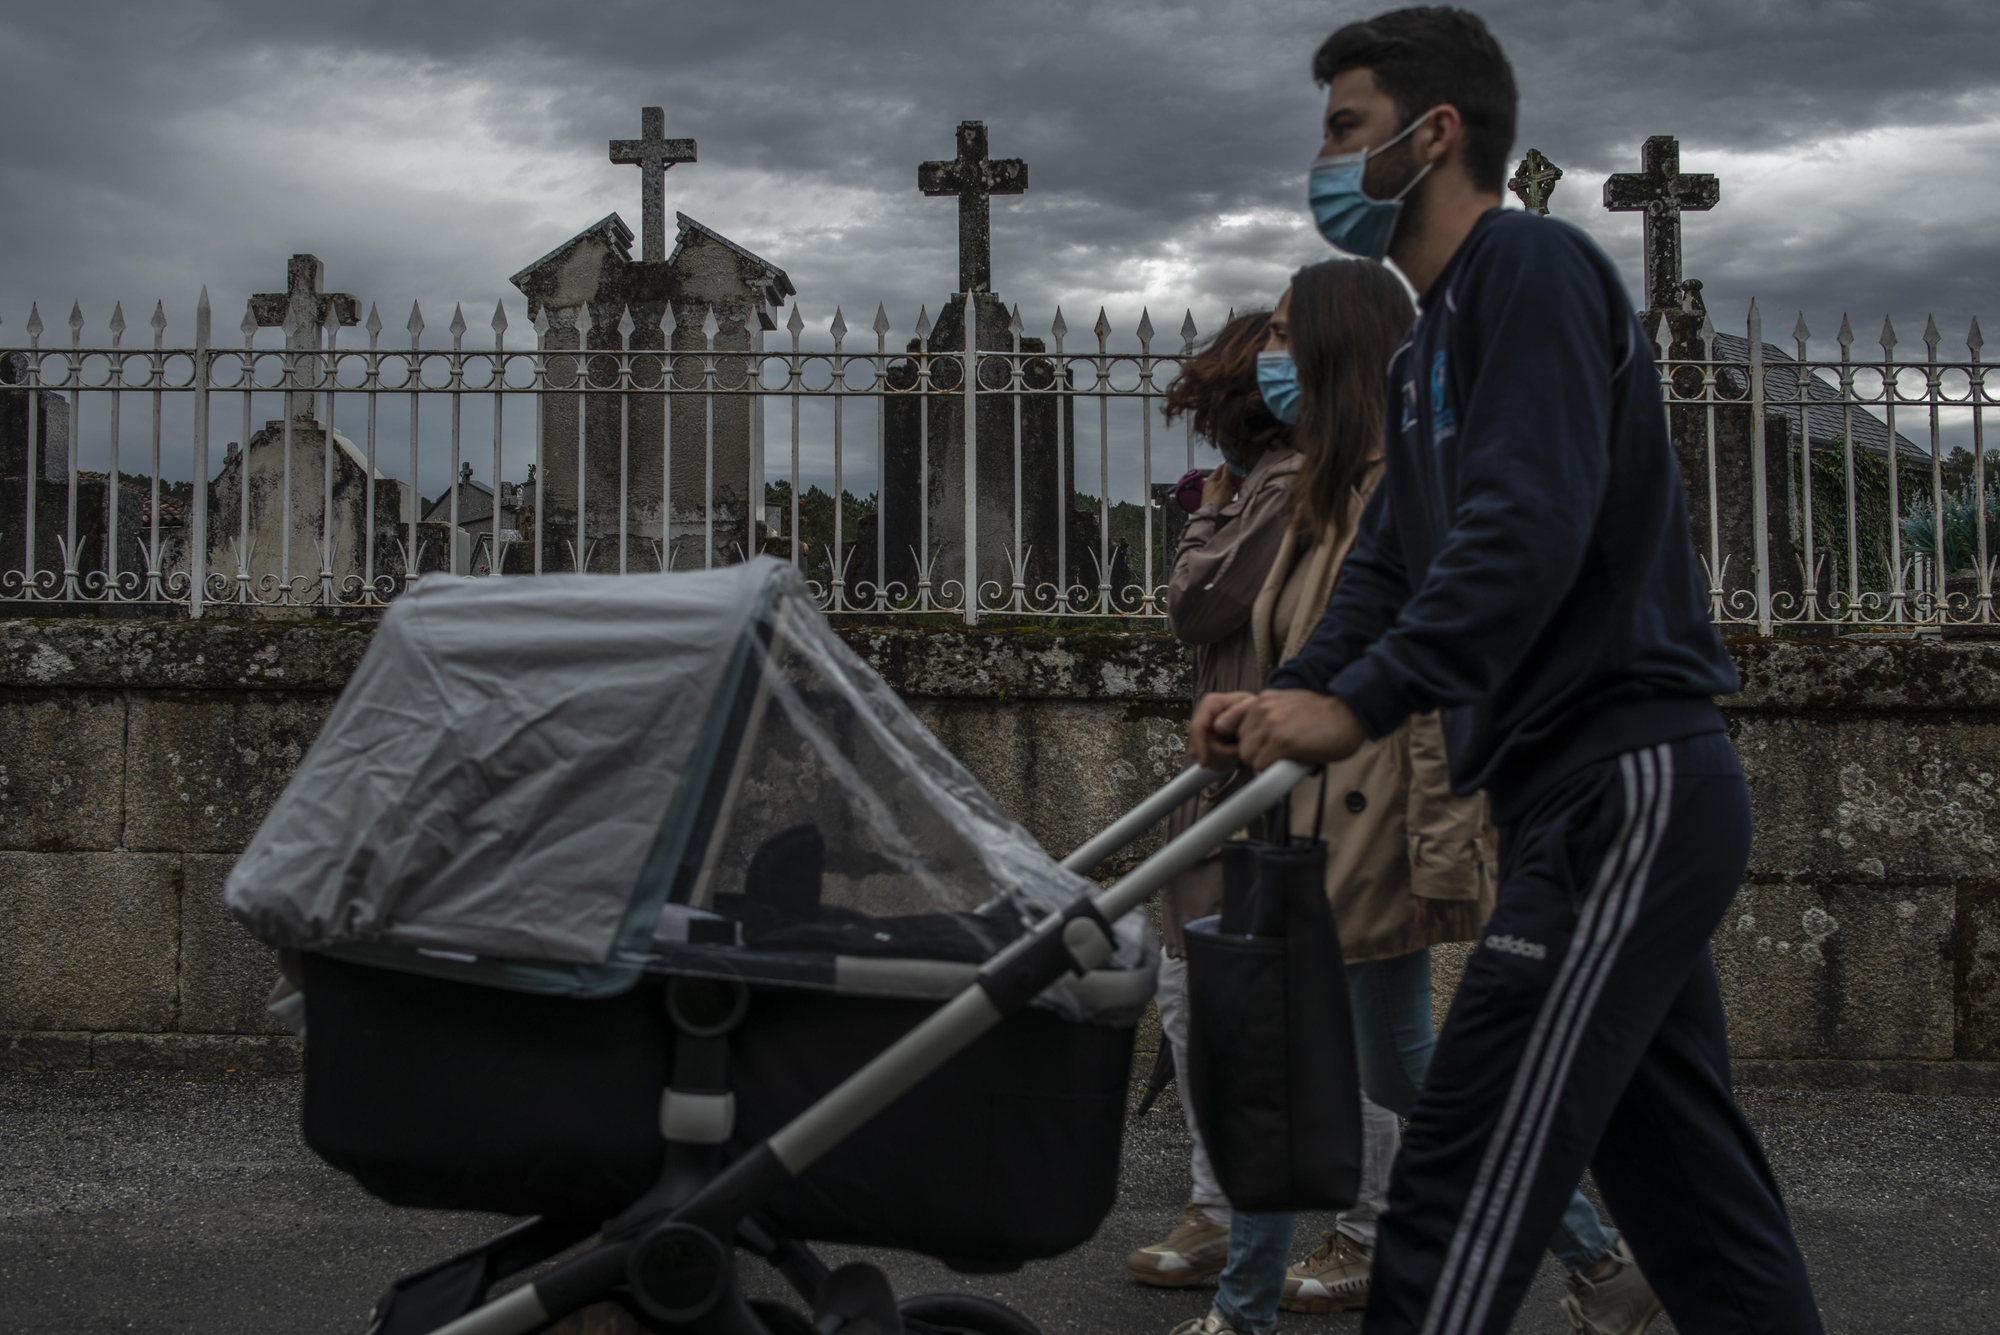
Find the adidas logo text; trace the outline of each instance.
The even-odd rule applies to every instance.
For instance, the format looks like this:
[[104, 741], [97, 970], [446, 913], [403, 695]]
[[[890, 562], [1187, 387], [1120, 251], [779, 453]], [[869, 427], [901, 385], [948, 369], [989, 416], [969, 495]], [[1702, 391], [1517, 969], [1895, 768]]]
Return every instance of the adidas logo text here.
[[1549, 951], [1545, 945], [1509, 935], [1490, 935], [1484, 938], [1483, 945], [1487, 948], [1536, 960], [1546, 960]]

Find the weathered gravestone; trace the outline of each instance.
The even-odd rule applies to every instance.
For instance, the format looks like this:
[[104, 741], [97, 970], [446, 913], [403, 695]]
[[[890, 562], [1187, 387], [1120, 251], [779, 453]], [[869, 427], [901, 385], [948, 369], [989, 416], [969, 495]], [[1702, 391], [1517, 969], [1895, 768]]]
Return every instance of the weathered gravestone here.
[[[1687, 490], [1692, 539], [1707, 582], [1726, 615], [1754, 611], [1757, 580], [1753, 478], [1753, 422], [1740, 373], [1722, 372], [1716, 376], [1718, 404], [1668, 403], [1670, 430]], [[1698, 282], [1683, 281], [1680, 211], [1708, 211], [1719, 202], [1719, 181], [1714, 175], [1681, 173], [1678, 141], [1671, 136], [1651, 136], [1642, 145], [1642, 172], [1610, 174], [1602, 190], [1607, 211], [1642, 213], [1642, 275], [1646, 304], [1637, 314], [1646, 340], [1639, 351], [1656, 357], [1663, 348], [1674, 400], [1698, 398], [1705, 394], [1701, 369], [1675, 363], [1706, 360], [1710, 345]], [[1767, 497], [1771, 589], [1796, 596], [1797, 583], [1786, 578], [1798, 565], [1789, 545], [1794, 528], [1784, 503], [1784, 464], [1789, 446], [1783, 421], [1767, 419], [1764, 443], [1768, 476], [1777, 486]], [[1716, 498], [1711, 521], [1710, 490]]]
[[[101, 598], [111, 589], [123, 598], [164, 596], [157, 580], [186, 565], [183, 512], [171, 483], [164, 488], [156, 507], [150, 482], [134, 473], [130, 454], [118, 460], [116, 473], [79, 469], [71, 476], [75, 425], [69, 393], [27, 388], [32, 371], [29, 352], [0, 354], [0, 591], [13, 596], [30, 589], [51, 598]], [[119, 346], [126, 327], [120, 304], [110, 319], [113, 347]], [[83, 316], [75, 305], [70, 316], [73, 347], [82, 343]], [[26, 328], [38, 346], [43, 327], [36, 306]], [[165, 327], [164, 308], [155, 308], [155, 332]]]
[[[891, 395], [886, 402], [879, 537], [871, 525], [860, 534], [846, 576], [849, 604], [871, 605], [879, 553], [887, 583], [914, 597], [927, 573], [934, 598], [945, 583], [988, 587], [981, 604], [1005, 608], [1019, 591], [1024, 602], [1045, 609], [1057, 583], [1097, 586], [1095, 528], [1086, 533], [1073, 516], [1074, 400], [1066, 394], [1005, 392], [1011, 378], [1005, 358], [978, 362], [975, 450], [967, 449], [963, 362], [933, 362], [933, 387], [950, 393]], [[925, 195], [957, 199], [959, 288], [945, 303], [935, 323], [908, 344], [908, 352], [960, 353], [965, 349], [966, 310], [973, 311], [973, 347], [982, 352], [1037, 354], [1046, 351], [1044, 340], [1022, 336], [1018, 318], [991, 289], [990, 195], [1024, 193], [1028, 169], [1021, 159], [990, 159], [986, 127], [978, 121], [958, 125], [956, 158], [920, 164], [917, 183]], [[1057, 371], [1051, 360], [1028, 361], [1024, 377], [1031, 391], [1053, 387]], [[968, 473], [977, 543], [968, 580]], [[892, 389], [913, 390], [916, 374], [904, 366], [890, 376]]]
[[219, 474], [211, 481], [207, 511], [207, 570], [232, 584], [230, 592], [210, 588], [204, 596], [222, 601], [270, 601], [289, 588], [289, 602], [328, 605], [358, 601], [371, 574], [379, 597], [394, 596], [406, 570], [406, 545], [417, 499], [412, 488], [374, 469], [373, 517], [369, 514], [369, 462], [360, 446], [322, 420], [326, 376], [321, 351], [333, 347], [339, 328], [361, 323], [355, 296], [322, 291], [324, 268], [318, 257], [299, 253], [288, 260], [286, 292], [251, 296], [242, 326], [247, 347], [259, 328], [281, 328], [292, 382], [299, 387], [285, 393], [285, 417], [267, 422], [239, 448], [228, 448]]
[[[737, 560], [755, 551], [762, 504], [763, 436], [761, 400], [739, 392], [751, 379], [748, 359], [724, 356], [716, 359], [715, 394], [676, 394], [669, 415], [659, 394], [544, 394], [541, 399], [542, 468], [540, 474], [544, 569], [619, 570], [621, 518], [626, 569], [688, 568]], [[541, 325], [546, 349], [697, 353], [761, 351], [764, 333], [776, 327], [772, 312], [796, 291], [785, 271], [684, 214], [676, 213], [676, 245], [666, 253], [663, 175], [672, 164], [695, 161], [695, 141], [665, 138], [662, 108], [642, 108], [642, 138], [611, 141], [611, 161], [641, 168], [642, 233], [639, 259], [632, 258], [633, 232], [614, 212], [511, 277]], [[702, 356], [677, 356], [673, 384], [684, 391], [705, 389]], [[585, 386], [608, 390], [617, 385], [618, 369], [612, 358], [584, 359]], [[634, 358], [632, 383], [642, 389], [661, 386], [664, 357]], [[550, 382], [557, 390], [576, 383], [577, 363], [559, 357], [551, 362]]]
[[[1849, 583], [1832, 550], [1818, 542], [1810, 581], [1806, 564], [1807, 476], [1825, 468], [1808, 461], [1843, 451], [1850, 440], [1858, 455], [1926, 461], [1916, 446], [1865, 409], [1840, 405], [1837, 387], [1802, 371], [1796, 358], [1763, 339], [1754, 301], [1749, 339], [1716, 332], [1704, 305], [1701, 281], [1684, 278], [1679, 213], [1712, 209], [1720, 200], [1719, 180], [1712, 175], [1681, 173], [1678, 142], [1671, 136], [1652, 136], [1644, 143], [1641, 172], [1611, 175], [1602, 196], [1608, 211], [1643, 212], [1642, 271], [1648, 303], [1638, 316], [1652, 353], [1664, 363], [1671, 434], [1688, 492], [1691, 535], [1718, 610], [1733, 621], [1757, 617], [1760, 583], [1776, 617], [1799, 616], [1811, 600], [1823, 616], [1830, 611], [1829, 596]], [[1760, 580], [1758, 427], [1751, 395], [1752, 337], [1764, 385], [1762, 449], [1762, 567]], [[1801, 349], [1809, 335], [1802, 316], [1793, 334]], [[1886, 539], [1863, 531], [1861, 547]], [[1815, 531], [1822, 531], [1826, 514], [1813, 515]]]

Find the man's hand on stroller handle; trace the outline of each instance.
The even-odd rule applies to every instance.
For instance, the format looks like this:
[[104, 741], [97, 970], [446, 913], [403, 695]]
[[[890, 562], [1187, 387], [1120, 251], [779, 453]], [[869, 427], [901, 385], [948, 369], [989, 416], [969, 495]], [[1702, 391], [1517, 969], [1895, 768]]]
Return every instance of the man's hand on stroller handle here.
[[1368, 739], [1358, 719], [1340, 698], [1306, 690], [1266, 690], [1260, 693], [1213, 693], [1200, 699], [1190, 725], [1190, 749], [1197, 763], [1214, 770], [1240, 761], [1261, 772], [1279, 760], [1289, 759], [1311, 764], [1333, 763], [1351, 756]]

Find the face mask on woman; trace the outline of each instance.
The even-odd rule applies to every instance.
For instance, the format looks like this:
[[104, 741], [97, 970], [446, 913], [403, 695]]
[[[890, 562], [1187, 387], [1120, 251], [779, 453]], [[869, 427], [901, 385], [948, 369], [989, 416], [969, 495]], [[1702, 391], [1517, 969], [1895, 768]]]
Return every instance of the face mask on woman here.
[[1272, 415], [1285, 425], [1296, 425], [1299, 410], [1300, 390], [1296, 363], [1289, 351], [1260, 351], [1257, 358], [1257, 375], [1259, 391]]
[[1431, 117], [1428, 112], [1378, 148], [1319, 158], [1312, 164], [1308, 182], [1308, 201], [1318, 230], [1328, 243], [1341, 250], [1364, 259], [1381, 260], [1387, 253], [1404, 200], [1434, 165], [1427, 163], [1405, 187], [1390, 200], [1374, 200], [1366, 194], [1362, 184], [1368, 159], [1396, 145]]

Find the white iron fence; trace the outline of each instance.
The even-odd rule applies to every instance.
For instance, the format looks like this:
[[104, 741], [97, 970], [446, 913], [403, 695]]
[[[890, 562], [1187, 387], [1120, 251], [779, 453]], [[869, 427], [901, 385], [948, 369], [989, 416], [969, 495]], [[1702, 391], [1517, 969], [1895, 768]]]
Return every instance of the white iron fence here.
[[[380, 608], [428, 570], [494, 578], [583, 569], [610, 573], [716, 565], [767, 550], [797, 563], [830, 613], [1159, 617], [1179, 516], [1165, 494], [1197, 455], [1184, 429], [1155, 438], [1160, 398], [1195, 345], [1191, 314], [1173, 352], [1157, 351], [1148, 316], [1121, 343], [1101, 311], [1084, 350], [1073, 349], [1059, 311], [1045, 340], [989, 299], [960, 302], [897, 341], [880, 309], [858, 352], [837, 312], [825, 348], [805, 348], [795, 306], [784, 350], [762, 348], [763, 334], [715, 318], [652, 330], [536, 318], [535, 348], [508, 349], [505, 308], [495, 307], [489, 348], [467, 348], [464, 316], [453, 316], [450, 349], [421, 347], [424, 321], [413, 307], [407, 348], [385, 348], [371, 307], [363, 347], [342, 347], [331, 306], [323, 330], [286, 323], [284, 348], [261, 350], [248, 312], [240, 348], [215, 347], [204, 293], [192, 343], [170, 346], [159, 309], [149, 347], [125, 347], [123, 312], [113, 313], [109, 344], [86, 344], [84, 317], [73, 308], [67, 348], [44, 348], [38, 312], [28, 322], [29, 347], [0, 354], [0, 600], [17, 616], [88, 604], [201, 615], [227, 608]], [[1788, 352], [1765, 342], [1754, 303], [1742, 339], [1718, 333], [1698, 310], [1662, 326], [1656, 352], [1715, 620], [1770, 633], [1782, 625], [1918, 628], [1994, 621], [1989, 524], [2000, 520], [1983, 439], [1983, 411], [1994, 404], [1975, 321], [1962, 360], [1942, 360], [1934, 322], [1922, 361], [1900, 360], [1886, 321], [1877, 358], [1861, 355], [1843, 318], [1836, 359], [1812, 359], [1802, 316]]]

